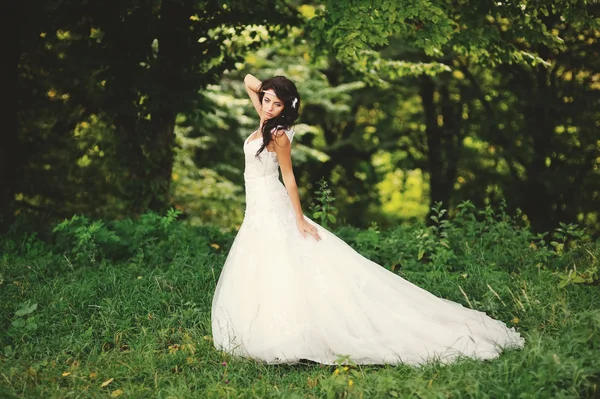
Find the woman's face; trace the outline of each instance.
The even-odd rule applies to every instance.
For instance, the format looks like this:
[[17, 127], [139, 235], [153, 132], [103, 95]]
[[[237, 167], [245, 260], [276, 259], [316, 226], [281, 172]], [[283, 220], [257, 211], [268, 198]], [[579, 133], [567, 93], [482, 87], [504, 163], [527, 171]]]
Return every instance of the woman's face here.
[[278, 116], [283, 111], [284, 107], [284, 102], [278, 98], [273, 90], [270, 89], [263, 91], [264, 95], [262, 101], [262, 115], [263, 119], [272, 119]]

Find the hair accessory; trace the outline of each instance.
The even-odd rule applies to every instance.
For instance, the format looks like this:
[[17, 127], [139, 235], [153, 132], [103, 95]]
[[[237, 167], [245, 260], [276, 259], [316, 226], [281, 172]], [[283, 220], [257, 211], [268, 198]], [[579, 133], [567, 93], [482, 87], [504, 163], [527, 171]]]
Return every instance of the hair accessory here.
[[272, 90], [261, 90], [263, 93], [271, 95], [276, 96], [276, 93]]
[[296, 108], [296, 103], [297, 105], [298, 100], [295, 96], [292, 102], [292, 108]]

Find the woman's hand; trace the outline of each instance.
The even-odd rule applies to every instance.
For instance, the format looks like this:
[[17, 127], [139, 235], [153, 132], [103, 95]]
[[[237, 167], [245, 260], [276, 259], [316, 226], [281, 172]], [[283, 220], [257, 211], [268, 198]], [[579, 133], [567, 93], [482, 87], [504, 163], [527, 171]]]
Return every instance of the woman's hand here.
[[298, 229], [304, 238], [306, 238], [308, 233], [309, 234], [314, 237], [317, 241], [318, 241], [322, 240], [318, 232], [317, 228], [308, 222], [303, 218], [299, 220], [297, 220], [297, 225]]

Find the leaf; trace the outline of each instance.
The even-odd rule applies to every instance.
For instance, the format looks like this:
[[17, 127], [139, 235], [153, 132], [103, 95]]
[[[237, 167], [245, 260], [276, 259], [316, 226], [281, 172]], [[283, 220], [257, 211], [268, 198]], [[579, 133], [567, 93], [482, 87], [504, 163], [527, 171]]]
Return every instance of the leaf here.
[[105, 387], [109, 385], [109, 384], [113, 382], [114, 378], [110, 378], [110, 379], [103, 382], [100, 386], [101, 387]]
[[62, 377], [66, 377], [70, 375], [72, 373], [70, 372], [63, 372], [62, 375]]
[[112, 391], [110, 395], [112, 397], [117, 397], [123, 394], [124, 392], [123, 390], [119, 389]]
[[20, 318], [13, 320], [11, 324], [12, 324], [12, 326], [16, 328], [20, 328], [24, 326], [25, 324], [25, 320]]
[[19, 309], [15, 312], [15, 316], [16, 316], [20, 317], [31, 313], [37, 309], [37, 303], [35, 303], [29, 306], [27, 301], [27, 303], [22, 304], [20, 309]]
[[425, 252], [424, 249], [420, 249], [422, 250], [419, 250], [418, 256], [418, 260], [421, 260], [424, 255]]
[[569, 279], [567, 278], [563, 278], [559, 284], [558, 286], [560, 289], [564, 288], [568, 285], [569, 281]]
[[30, 331], [33, 331], [37, 329], [38, 327], [37, 323], [34, 322], [29, 319], [28, 320], [26, 325], [26, 329]]
[[330, 214], [326, 216], [328, 217], [328, 218], [331, 223], [335, 223], [336, 221], [336, 217], [333, 215]]
[[576, 275], [570, 279], [574, 283], [584, 283], [585, 281], [585, 279], [579, 275]]

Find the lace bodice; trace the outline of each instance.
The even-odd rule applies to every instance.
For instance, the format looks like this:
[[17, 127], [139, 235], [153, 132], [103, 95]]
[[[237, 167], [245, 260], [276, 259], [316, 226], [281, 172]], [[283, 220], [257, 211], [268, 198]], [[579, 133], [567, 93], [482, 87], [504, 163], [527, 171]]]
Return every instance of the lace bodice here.
[[[265, 148], [257, 158], [256, 153], [260, 147], [262, 140], [251, 136], [251, 140], [246, 139], [244, 143], [245, 165], [244, 175], [246, 196], [245, 223], [249, 229], [258, 229], [264, 222], [265, 218], [275, 215], [287, 223], [294, 223], [294, 214], [288, 194], [285, 187], [279, 179], [279, 163], [275, 152], [270, 152]], [[285, 131], [291, 141], [294, 134], [290, 131]]]
[[[245, 166], [244, 176], [246, 181], [250, 179], [259, 178], [270, 176], [278, 177], [278, 169], [279, 165], [276, 154], [275, 152], [270, 152], [265, 148], [257, 158], [256, 153], [260, 147], [262, 142], [260, 138], [252, 137], [254, 135], [250, 135], [244, 142]], [[291, 130], [287, 130], [286, 134], [291, 142], [293, 138], [293, 134]], [[251, 142], [249, 140], [252, 136]]]

